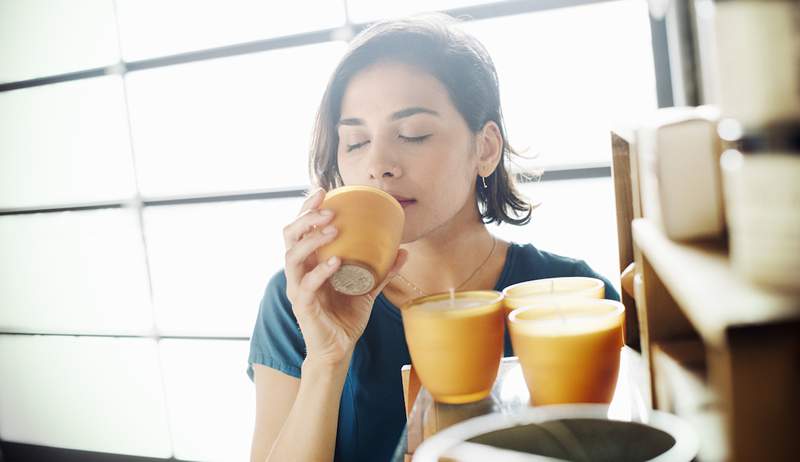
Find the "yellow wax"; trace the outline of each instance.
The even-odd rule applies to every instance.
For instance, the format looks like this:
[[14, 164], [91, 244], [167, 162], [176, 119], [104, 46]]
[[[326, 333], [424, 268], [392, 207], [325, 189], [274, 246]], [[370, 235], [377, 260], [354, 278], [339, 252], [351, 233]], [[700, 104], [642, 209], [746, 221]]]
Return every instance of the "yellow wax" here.
[[566, 298], [588, 298], [603, 299], [605, 295], [605, 286], [602, 280], [588, 277], [560, 277], [527, 281], [507, 287], [503, 292], [505, 296], [505, 304], [508, 311], [544, 301], [554, 302]]
[[436, 401], [448, 403], [461, 403], [475, 401], [485, 398], [490, 392], [494, 383], [503, 351], [504, 317], [502, 294], [494, 291], [455, 292], [455, 299], [450, 301], [450, 294], [441, 294], [414, 300], [401, 309], [406, 338], [413, 365], [423, 386], [429, 391]]
[[419, 305], [415, 305], [412, 309], [421, 311], [436, 312], [474, 308], [487, 305], [485, 301], [468, 300], [468, 299], [459, 298], [451, 300], [449, 299], [445, 299], [427, 302]]
[[509, 317], [509, 328], [515, 353], [519, 358], [531, 396], [531, 403], [535, 405], [590, 402], [607, 403], [611, 401], [619, 372], [620, 350], [623, 345], [622, 328], [624, 317], [624, 307], [618, 301], [585, 299], [565, 303], [556, 309], [534, 306], [513, 311]]

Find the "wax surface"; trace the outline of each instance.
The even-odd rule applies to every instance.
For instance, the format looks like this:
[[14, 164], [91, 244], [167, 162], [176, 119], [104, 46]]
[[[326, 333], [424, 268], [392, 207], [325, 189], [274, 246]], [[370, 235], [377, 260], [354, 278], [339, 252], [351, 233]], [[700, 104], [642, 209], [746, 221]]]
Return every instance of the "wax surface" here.
[[620, 321], [618, 317], [610, 316], [609, 312], [593, 313], [586, 312], [582, 313], [568, 312], [560, 314], [555, 310], [553, 314], [547, 315], [530, 320], [526, 320], [520, 327], [523, 331], [534, 334], [545, 335], [572, 335], [585, 334], [605, 330], [619, 325]]
[[528, 281], [510, 286], [504, 290], [506, 307], [508, 311], [533, 304], [552, 303], [559, 299], [570, 298], [588, 298], [603, 299], [605, 295], [605, 287], [603, 281], [594, 278], [578, 277], [563, 277]]
[[457, 298], [453, 300], [447, 299], [433, 301], [414, 306], [413, 309], [424, 311], [445, 311], [462, 309], [473, 308], [489, 304], [491, 302], [487, 300], [481, 300], [461, 299]]

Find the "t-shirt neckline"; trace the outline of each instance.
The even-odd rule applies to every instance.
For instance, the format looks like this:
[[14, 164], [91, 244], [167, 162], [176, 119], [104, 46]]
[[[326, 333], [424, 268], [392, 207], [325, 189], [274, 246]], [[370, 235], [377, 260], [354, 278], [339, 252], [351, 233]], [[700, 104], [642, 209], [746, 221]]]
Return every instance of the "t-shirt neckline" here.
[[[507, 282], [516, 257], [518, 244], [510, 241], [506, 253], [506, 257], [503, 268], [493, 290], [500, 291], [508, 285]], [[402, 317], [399, 308], [397, 307], [384, 296], [382, 291], [375, 300], [381, 303], [392, 313], [398, 317]]]

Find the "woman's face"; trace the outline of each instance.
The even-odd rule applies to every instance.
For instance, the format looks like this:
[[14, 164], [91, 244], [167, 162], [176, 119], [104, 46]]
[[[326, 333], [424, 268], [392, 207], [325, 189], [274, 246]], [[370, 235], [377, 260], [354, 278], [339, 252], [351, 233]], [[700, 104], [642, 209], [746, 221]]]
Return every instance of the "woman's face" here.
[[411, 242], [449, 223], [457, 216], [476, 215], [474, 190], [478, 167], [474, 135], [451, 101], [445, 86], [433, 76], [414, 67], [399, 62], [381, 62], [364, 69], [352, 78], [344, 93], [338, 126], [339, 142], [337, 153], [338, 167], [345, 185], [367, 185], [379, 188], [395, 196], [405, 208], [406, 220], [402, 242]]

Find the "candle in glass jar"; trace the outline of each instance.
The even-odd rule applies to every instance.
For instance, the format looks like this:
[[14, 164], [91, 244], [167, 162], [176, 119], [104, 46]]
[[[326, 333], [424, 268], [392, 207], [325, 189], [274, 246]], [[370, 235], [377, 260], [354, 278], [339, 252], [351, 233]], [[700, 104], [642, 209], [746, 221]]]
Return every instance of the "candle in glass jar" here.
[[601, 299], [605, 298], [605, 284], [601, 279], [586, 277], [557, 277], [527, 281], [509, 286], [503, 290], [505, 306], [508, 312], [526, 305], [551, 300], [575, 297]]
[[488, 396], [495, 380], [503, 350], [504, 320], [503, 295], [495, 291], [469, 291], [433, 295], [413, 300], [404, 306], [401, 311], [406, 338], [413, 365], [423, 386], [429, 391], [436, 401], [447, 403], [461, 403], [477, 401]]
[[615, 387], [619, 370], [620, 354], [623, 343], [622, 329], [624, 318], [624, 305], [612, 300], [582, 299], [565, 299], [560, 302], [526, 306], [512, 311], [509, 317], [509, 327], [513, 348], [519, 359], [531, 397], [531, 403], [535, 405], [586, 402], [607, 403], [611, 401]]

